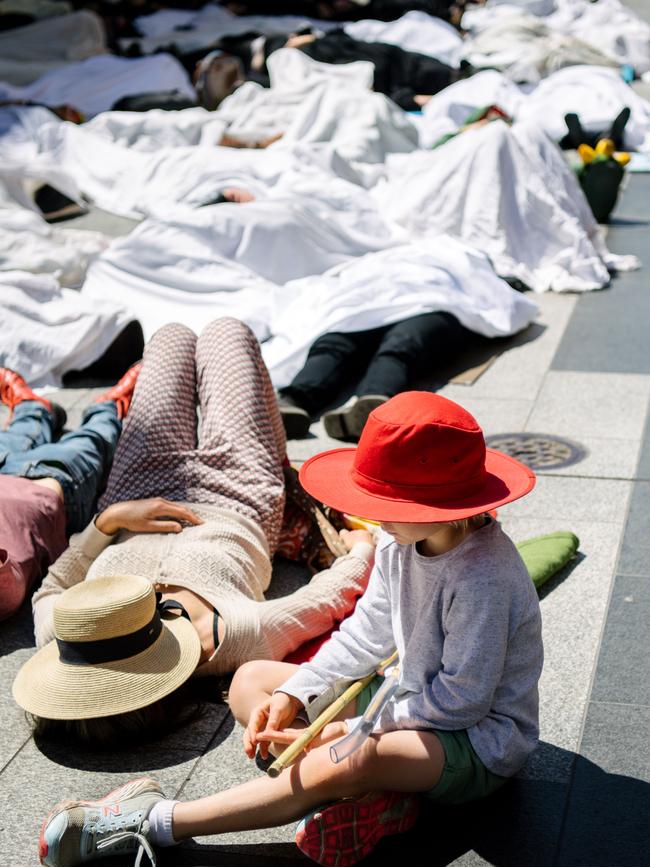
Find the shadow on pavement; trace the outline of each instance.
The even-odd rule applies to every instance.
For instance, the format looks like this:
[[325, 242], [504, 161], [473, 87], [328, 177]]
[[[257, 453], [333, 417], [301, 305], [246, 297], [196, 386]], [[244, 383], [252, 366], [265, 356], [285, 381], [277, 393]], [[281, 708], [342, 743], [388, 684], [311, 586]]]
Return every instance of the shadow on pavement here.
[[[414, 830], [406, 835], [383, 839], [372, 854], [359, 864], [373, 866], [435, 867], [451, 864], [469, 853], [472, 865], [480, 862], [507, 867], [539, 867], [583, 865], [637, 866], [645, 861], [650, 843], [650, 784], [625, 776], [608, 773], [583, 757], [542, 742], [544, 764], [550, 763], [547, 773], [559, 768], [558, 779], [515, 778], [486, 800], [459, 807], [440, 807], [425, 801], [420, 819]], [[194, 844], [162, 853], [158, 863], [164, 867], [255, 867], [264, 864], [282, 865], [297, 861], [309, 862], [291, 844], [217, 845]], [[535, 772], [543, 774], [543, 766]]]

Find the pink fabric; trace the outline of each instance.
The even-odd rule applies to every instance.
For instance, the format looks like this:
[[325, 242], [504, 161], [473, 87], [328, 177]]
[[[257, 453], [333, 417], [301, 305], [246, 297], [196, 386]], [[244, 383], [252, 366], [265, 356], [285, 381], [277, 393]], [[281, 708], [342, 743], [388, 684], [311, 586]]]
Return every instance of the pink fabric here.
[[63, 503], [54, 492], [27, 479], [0, 474], [0, 620], [7, 618], [18, 609], [37, 580], [45, 574], [50, 564], [60, 556], [67, 546], [65, 531], [65, 513]]

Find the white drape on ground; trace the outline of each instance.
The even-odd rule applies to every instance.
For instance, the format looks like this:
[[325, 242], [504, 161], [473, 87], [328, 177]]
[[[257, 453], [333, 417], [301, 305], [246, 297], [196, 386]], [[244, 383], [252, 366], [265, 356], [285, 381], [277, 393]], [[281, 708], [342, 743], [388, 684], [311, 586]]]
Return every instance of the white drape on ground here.
[[47, 73], [71, 63], [96, 55], [104, 54], [106, 50], [106, 38], [102, 20], [94, 13], [87, 11], [79, 11], [72, 14], [47, 18], [22, 27], [0, 32], [0, 82], [6, 82], [12, 85], [26, 85]]
[[452, 85], [433, 97], [425, 107], [422, 116], [417, 122], [421, 147], [429, 147], [443, 135], [458, 129], [476, 108], [496, 104], [512, 117], [533, 124], [557, 141], [567, 133], [564, 115], [571, 112], [577, 113], [585, 129], [594, 132], [608, 129], [614, 119], [624, 107], [630, 106], [631, 116], [625, 130], [625, 144], [628, 149], [650, 152], [650, 103], [625, 83], [616, 70], [598, 66], [572, 66], [557, 71], [543, 80], [536, 86], [520, 87], [503, 74], [492, 70], [486, 70]]
[[419, 237], [445, 232], [457, 236], [488, 254], [498, 274], [520, 280], [535, 291], [582, 291], [602, 288], [610, 278], [601, 254], [603, 247], [598, 228], [573, 173], [555, 144], [536, 127], [526, 124], [515, 124], [512, 128], [499, 120], [481, 127], [468, 130], [437, 149], [391, 158], [388, 163], [388, 181], [378, 186], [376, 195], [382, 211]]
[[61, 288], [55, 277], [49, 274], [34, 274], [18, 271], [0, 272], [0, 292], [2, 296], [3, 338], [0, 344], [0, 365], [16, 370], [33, 385], [60, 385], [62, 375], [68, 371], [84, 369], [103, 354], [115, 338], [133, 318], [125, 309], [106, 298], [87, 300], [77, 291]]

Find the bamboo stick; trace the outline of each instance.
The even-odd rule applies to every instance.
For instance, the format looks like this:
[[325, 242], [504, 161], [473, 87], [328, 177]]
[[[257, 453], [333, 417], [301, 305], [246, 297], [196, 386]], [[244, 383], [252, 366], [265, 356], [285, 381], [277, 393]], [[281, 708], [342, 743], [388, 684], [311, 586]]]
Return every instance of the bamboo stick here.
[[295, 761], [298, 756], [320, 732], [326, 724], [333, 720], [374, 678], [378, 674], [397, 659], [398, 655], [396, 650], [390, 657], [383, 661], [377, 669], [358, 681], [352, 684], [308, 726], [300, 736], [282, 752], [280, 756], [268, 767], [267, 774], [274, 779], [287, 767]]

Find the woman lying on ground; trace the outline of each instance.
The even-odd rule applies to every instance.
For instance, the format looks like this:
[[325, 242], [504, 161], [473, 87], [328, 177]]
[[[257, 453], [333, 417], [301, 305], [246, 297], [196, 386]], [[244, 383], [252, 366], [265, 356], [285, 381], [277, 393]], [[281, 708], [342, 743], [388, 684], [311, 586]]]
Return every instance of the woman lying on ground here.
[[9, 407], [12, 414], [8, 427], [0, 432], [0, 621], [16, 613], [33, 586], [67, 546], [67, 535], [82, 530], [91, 518], [100, 492], [109, 471], [122, 426], [122, 420], [128, 411], [139, 369], [136, 364], [116, 384], [85, 410], [80, 427], [55, 441], [66, 423], [66, 413], [61, 407], [35, 394], [20, 375], [7, 367], [0, 367], [0, 402]]
[[[355, 598], [363, 592], [373, 551], [370, 534], [356, 530], [342, 539], [351, 552], [288, 597], [263, 601], [271, 579], [271, 560], [278, 543], [283, 518], [285, 441], [275, 396], [254, 335], [242, 322], [227, 318], [210, 323], [199, 337], [177, 323], [160, 328], [145, 349], [144, 362], [98, 515], [83, 532], [72, 538], [69, 549], [55, 562], [33, 600], [36, 641], [41, 650], [21, 670], [14, 693], [20, 705], [37, 717], [37, 732], [71, 731], [95, 744], [126, 733], [151, 736], [158, 724], [172, 725], [184, 709], [177, 697], [158, 703], [191, 675], [219, 675], [233, 672], [243, 662], [254, 659], [282, 659], [308, 639], [326, 632], [352, 608]], [[168, 656], [158, 654], [159, 641], [170, 640], [167, 618], [177, 621], [186, 616], [196, 633], [195, 655], [185, 658], [178, 680], [179, 647]], [[64, 681], [49, 675], [40, 683], [43, 659], [63, 668]], [[152, 662], [133, 687], [133, 658]], [[135, 606], [134, 618], [114, 616], [122, 604]], [[114, 675], [107, 698], [103, 676], [108, 664]], [[158, 609], [166, 612], [162, 624], [157, 617], [153, 588], [160, 594]], [[121, 600], [105, 610], [107, 598]], [[197, 396], [201, 423], [197, 435]], [[114, 576], [139, 576], [130, 582]], [[80, 603], [87, 617], [78, 617]], [[71, 651], [75, 664], [66, 664]]]

